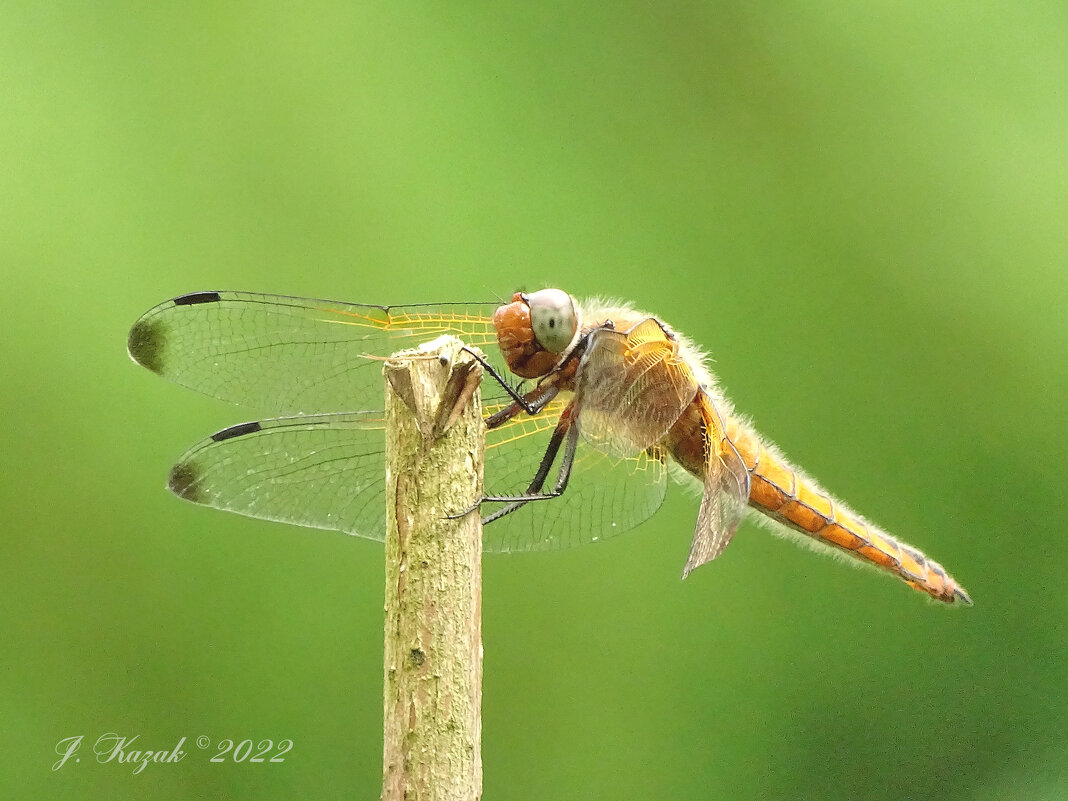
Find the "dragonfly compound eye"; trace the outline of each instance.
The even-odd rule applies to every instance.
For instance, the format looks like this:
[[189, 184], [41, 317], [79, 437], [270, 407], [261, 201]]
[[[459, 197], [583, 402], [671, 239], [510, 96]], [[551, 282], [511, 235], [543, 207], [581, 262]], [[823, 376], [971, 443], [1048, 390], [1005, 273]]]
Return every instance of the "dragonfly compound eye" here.
[[573, 300], [567, 293], [557, 289], [544, 289], [525, 296], [529, 307], [532, 331], [539, 344], [552, 353], [562, 353], [571, 345], [578, 330], [578, 313]]

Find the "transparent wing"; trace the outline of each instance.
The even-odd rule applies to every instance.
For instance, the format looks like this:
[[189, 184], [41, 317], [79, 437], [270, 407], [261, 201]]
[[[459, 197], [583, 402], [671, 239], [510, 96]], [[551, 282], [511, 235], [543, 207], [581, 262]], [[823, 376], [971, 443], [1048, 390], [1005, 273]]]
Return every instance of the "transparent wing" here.
[[380, 306], [241, 292], [199, 292], [166, 301], [144, 314], [131, 328], [127, 347], [132, 359], [162, 376], [196, 391], [271, 414], [311, 414], [384, 408], [381, 363], [377, 359], [430, 340], [442, 334], [455, 334], [468, 344], [482, 348], [491, 362], [505, 374], [492, 323], [493, 303]]
[[[381, 541], [384, 537], [385, 501], [384, 427], [381, 413], [365, 412], [292, 417], [235, 425], [192, 447], [170, 471], [169, 489], [190, 501], [252, 517], [339, 531]], [[568, 490], [561, 498], [529, 504], [485, 528], [486, 551], [518, 551], [562, 548], [622, 533], [656, 512], [664, 498], [666, 471], [660, 453], [648, 453], [626, 460], [582, 445]], [[485, 472], [489, 492], [515, 493], [523, 490], [533, 476], [564, 403], [557, 401], [536, 417], [518, 418], [488, 433]], [[490, 405], [484, 410], [491, 413], [500, 408]]]
[[706, 431], [706, 468], [703, 495], [689, 555], [683, 571], [684, 578], [696, 568], [716, 558], [729, 544], [745, 513], [749, 495], [749, 476], [742, 459], [725, 434], [723, 418], [708, 394], [702, 391], [701, 399]]
[[679, 354], [678, 344], [654, 318], [649, 318], [625, 332], [605, 328], [594, 332], [582, 360], [576, 380], [576, 395], [580, 404], [583, 436], [599, 450], [629, 456], [643, 451], [659, 442], [693, 399], [698, 389], [696, 378]]
[[[614, 536], [629, 530], [654, 514], [664, 501], [667, 473], [664, 453], [655, 446], [628, 457], [600, 450], [581, 436], [567, 490], [559, 497], [530, 503], [486, 526], [484, 530], [484, 550], [491, 552], [506, 552], [561, 549]], [[554, 427], [567, 401], [558, 398], [536, 417], [518, 417], [506, 425], [488, 432], [485, 474], [486, 494], [512, 495], [524, 492], [537, 470]], [[545, 487], [551, 489], [556, 479], [561, 453]], [[483, 515], [493, 512], [500, 504], [485, 503], [482, 510]]]
[[384, 423], [381, 413], [366, 412], [295, 417], [240, 424], [224, 430], [190, 448], [171, 470], [167, 486], [176, 494], [189, 501], [252, 517], [339, 531], [381, 541], [384, 537], [385, 506]]

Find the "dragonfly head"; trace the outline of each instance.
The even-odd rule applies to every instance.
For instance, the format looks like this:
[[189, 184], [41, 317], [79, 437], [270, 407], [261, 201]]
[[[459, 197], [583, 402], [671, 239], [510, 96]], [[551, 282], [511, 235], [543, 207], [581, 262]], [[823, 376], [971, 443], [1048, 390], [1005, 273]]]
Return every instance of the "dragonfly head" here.
[[536, 378], [546, 375], [573, 346], [578, 337], [580, 317], [578, 309], [570, 295], [558, 289], [546, 289], [531, 293], [515, 293], [511, 303], [498, 307], [493, 318], [501, 351], [512, 372], [523, 378]]

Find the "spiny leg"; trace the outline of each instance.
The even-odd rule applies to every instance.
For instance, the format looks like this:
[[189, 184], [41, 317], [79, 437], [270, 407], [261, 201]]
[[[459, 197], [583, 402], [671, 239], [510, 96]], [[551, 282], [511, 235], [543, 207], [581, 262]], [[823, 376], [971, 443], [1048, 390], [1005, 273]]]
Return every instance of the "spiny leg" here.
[[496, 368], [475, 351], [466, 347], [462, 348], [473, 357], [505, 391], [513, 399], [513, 403], [501, 411], [487, 419], [488, 427], [493, 428], [501, 424], [515, 415], [521, 410], [531, 415], [535, 415], [543, 409], [559, 391], [553, 384], [544, 389], [537, 387], [529, 393], [521, 394], [506, 381]]
[[[571, 406], [561, 416], [534, 478], [524, 494], [511, 496], [484, 496], [480, 502], [497, 502], [506, 503], [504, 507], [483, 518], [483, 525], [493, 522], [533, 501], [549, 500], [561, 496], [567, 487], [572, 470], [578, 441], [579, 428], [571, 411]], [[561, 446], [567, 436], [563, 455], [554, 489], [543, 493], [542, 489]]]
[[533, 416], [541, 412], [559, 393], [559, 388], [554, 384], [547, 384], [535, 388], [523, 396], [524, 403], [514, 402], [492, 415], [484, 419], [488, 429], [493, 429], [498, 427], [514, 417], [522, 410]]

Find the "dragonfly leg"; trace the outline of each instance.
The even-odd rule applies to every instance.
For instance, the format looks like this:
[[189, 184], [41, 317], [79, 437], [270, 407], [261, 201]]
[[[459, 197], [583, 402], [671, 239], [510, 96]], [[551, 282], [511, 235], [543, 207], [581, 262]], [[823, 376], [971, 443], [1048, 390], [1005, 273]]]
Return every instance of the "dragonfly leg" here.
[[[479, 508], [483, 502], [502, 502], [510, 505], [491, 514], [483, 520], [484, 524], [497, 519], [524, 505], [531, 500], [539, 500], [558, 496], [565, 489], [574, 459], [574, 453], [577, 446], [578, 427], [573, 425], [572, 407], [570, 405], [561, 415], [539, 464], [538, 470], [524, 494], [511, 496], [484, 496], [469, 507], [459, 512], [447, 515], [447, 519], [456, 519], [464, 516]], [[569, 436], [555, 490], [550, 493], [542, 493], [542, 489], [566, 435]], [[550, 395], [556, 396], [556, 390], [554, 386]], [[495, 426], [487, 422], [488, 427], [492, 428]]]
[[509, 384], [507, 380], [498, 372], [494, 366], [487, 361], [475, 350], [464, 346], [462, 349], [471, 355], [508, 394], [513, 400], [513, 405], [518, 408], [509, 417], [515, 415], [520, 409], [532, 415], [539, 412], [544, 404], [537, 406], [528, 400], [529, 396], [538, 390], [535, 390], [525, 396], [521, 394]]
[[538, 413], [559, 394], [559, 387], [554, 384], [547, 384], [535, 388], [522, 397], [527, 406], [521, 406], [518, 402], [514, 402], [496, 413], [487, 417], [485, 421], [488, 429], [496, 428], [511, 419], [521, 411], [533, 415]]
[[[511, 496], [484, 496], [480, 502], [501, 502], [507, 505], [483, 518], [483, 526], [491, 523], [533, 501], [549, 500], [561, 496], [567, 487], [574, 461], [578, 441], [579, 427], [574, 422], [573, 415], [565, 412], [552, 437], [533, 480], [524, 494]], [[547, 492], [542, 489], [562, 443], [567, 435], [556, 483], [553, 489]]]

